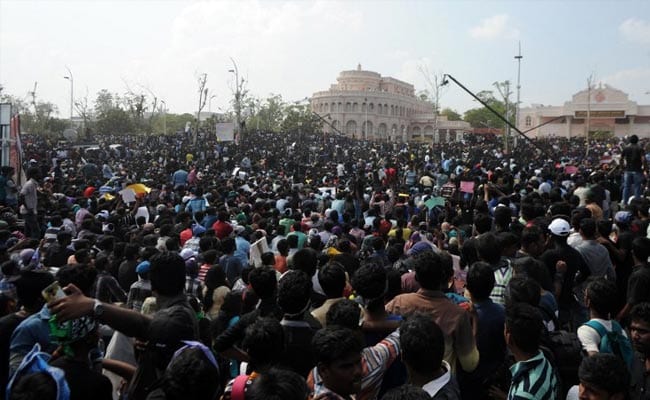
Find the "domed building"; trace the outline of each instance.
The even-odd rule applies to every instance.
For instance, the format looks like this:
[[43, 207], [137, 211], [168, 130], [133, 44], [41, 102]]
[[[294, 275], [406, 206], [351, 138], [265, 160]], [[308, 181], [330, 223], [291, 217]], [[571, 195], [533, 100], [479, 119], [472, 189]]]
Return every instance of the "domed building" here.
[[383, 77], [377, 72], [362, 70], [360, 64], [356, 70], [342, 71], [337, 78], [337, 83], [332, 85], [329, 90], [314, 93], [310, 101], [312, 111], [320, 116], [327, 122], [323, 127], [325, 133], [343, 134], [349, 137], [375, 141], [402, 141], [443, 142], [459, 140], [471, 130], [470, 124], [463, 121], [449, 121], [443, 116], [435, 116], [432, 104], [417, 97], [413, 85], [391, 77]]

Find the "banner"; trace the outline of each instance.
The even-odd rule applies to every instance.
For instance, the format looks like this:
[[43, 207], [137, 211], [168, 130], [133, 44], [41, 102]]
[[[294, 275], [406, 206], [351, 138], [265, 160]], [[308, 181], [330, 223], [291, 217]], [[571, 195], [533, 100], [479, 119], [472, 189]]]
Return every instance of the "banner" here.
[[234, 133], [234, 129], [235, 125], [232, 121], [227, 123], [216, 123], [216, 137], [218, 141], [228, 142], [235, 140]]

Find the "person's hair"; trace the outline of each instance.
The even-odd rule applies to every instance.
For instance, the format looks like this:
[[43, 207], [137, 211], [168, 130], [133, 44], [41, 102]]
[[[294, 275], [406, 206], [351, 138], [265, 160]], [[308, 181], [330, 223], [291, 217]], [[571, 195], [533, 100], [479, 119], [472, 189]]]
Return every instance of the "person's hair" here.
[[212, 400], [219, 391], [220, 385], [219, 369], [206, 356], [200, 348], [186, 348], [173, 358], [165, 371], [164, 377], [162, 381], [162, 388], [165, 393], [165, 399], [170, 400], [194, 399], [201, 400]]
[[636, 305], [632, 307], [630, 314], [630, 321], [638, 321], [650, 324], [650, 302], [643, 302]]
[[477, 261], [479, 261], [479, 258], [477, 248], [477, 239], [471, 238], [464, 242], [460, 250], [461, 266], [464, 270], [464, 268], [471, 265]]
[[252, 384], [246, 391], [246, 400], [304, 400], [309, 399], [310, 391], [304, 378], [295, 372], [283, 369], [276, 368], [273, 368], [261, 374], [254, 380]]
[[278, 286], [278, 304], [284, 313], [293, 316], [305, 310], [310, 300], [312, 289], [312, 280], [303, 271], [292, 270], [285, 274], [280, 280]]
[[413, 260], [413, 268], [415, 271], [415, 278], [422, 288], [430, 290], [439, 290], [441, 286], [444, 276], [442, 261], [440, 256], [434, 252], [428, 250], [417, 255]]
[[234, 238], [230, 237], [227, 237], [222, 240], [221, 241], [221, 246], [222, 250], [225, 254], [229, 254], [234, 252], [236, 249], [236, 242]]
[[516, 303], [525, 303], [529, 305], [537, 307], [539, 305], [541, 296], [541, 286], [534, 280], [525, 276], [514, 276], [509, 282], [507, 287], [505, 299], [507, 307]]
[[510, 333], [512, 342], [522, 351], [529, 354], [535, 354], [539, 348], [543, 327], [543, 319], [538, 308], [526, 303], [517, 302], [509, 305], [506, 309], [506, 318], [505, 323], [506, 327], [506, 331]]
[[12, 386], [11, 392], [9, 395], [8, 400], [58, 400], [58, 391], [57, 384], [53, 378], [46, 372], [35, 372], [33, 373], [25, 374], [17, 379]]
[[338, 326], [354, 330], [358, 330], [361, 316], [361, 310], [358, 304], [352, 300], [344, 299], [337, 302], [330, 307], [326, 314], [326, 326]]
[[173, 296], [183, 293], [185, 286], [185, 263], [182, 257], [177, 252], [164, 252], [153, 255], [150, 260], [150, 270], [149, 274], [151, 283], [152, 290], [163, 296]]
[[504, 229], [508, 229], [509, 225], [512, 221], [512, 210], [508, 207], [503, 207], [499, 206], [494, 209], [493, 215], [494, 213], [494, 222], [496, 226]]
[[287, 240], [288, 239], [280, 239], [277, 243], [276, 245], [278, 253], [279, 253], [284, 256], [287, 256], [289, 251], [289, 246]]
[[402, 324], [400, 328], [400, 343], [402, 350], [402, 358], [406, 365], [421, 374], [431, 374], [440, 368], [443, 359], [445, 343], [443, 332], [430, 314], [420, 312], [416, 312], [408, 317]]
[[201, 253], [204, 263], [209, 264], [209, 265], [214, 264], [217, 260], [218, 256], [218, 252], [214, 249], [210, 249], [206, 251]]
[[139, 249], [140, 249], [139, 245], [135, 243], [129, 243], [125, 246], [123, 254], [126, 260], [135, 260], [137, 257], [139, 253]]
[[317, 331], [312, 340], [312, 350], [317, 364], [329, 365], [333, 362], [341, 359], [352, 354], [360, 354], [363, 348], [363, 345], [360, 339], [352, 329], [342, 328], [336, 326], [332, 326]]
[[295, 253], [292, 258], [292, 262], [289, 268], [300, 270], [304, 272], [309, 276], [313, 276], [316, 272], [318, 264], [318, 256], [317, 252], [312, 249], [307, 248], [303, 248]]
[[384, 396], [381, 397], [381, 400], [430, 400], [431, 398], [427, 392], [421, 387], [409, 384], [405, 384], [394, 388], [386, 392]]
[[634, 134], [630, 136], [629, 140], [631, 144], [635, 144], [638, 143], [639, 139], [637, 135], [635, 134]]
[[366, 301], [381, 301], [382, 305], [387, 285], [387, 274], [383, 266], [373, 263], [366, 263], [359, 268], [353, 275], [351, 280], [351, 284], [355, 291], [360, 296]]
[[262, 368], [269, 367], [278, 362], [284, 351], [285, 343], [283, 330], [278, 320], [273, 318], [260, 318], [251, 325], [246, 328], [242, 346], [250, 358], [250, 363], [253, 368]]
[[485, 262], [476, 262], [469, 268], [466, 279], [466, 287], [467, 289], [475, 300], [479, 301], [488, 299], [495, 285], [495, 281], [494, 272], [489, 264]]
[[583, 235], [587, 238], [590, 239], [595, 237], [596, 231], [596, 223], [594, 219], [592, 218], [585, 218], [580, 221], [580, 230]]
[[644, 237], [638, 237], [633, 240], [632, 245], [632, 253], [636, 258], [642, 262], [646, 263], [650, 257], [650, 238]]
[[263, 267], [256, 268], [251, 271], [248, 278], [255, 294], [261, 299], [268, 299], [273, 297], [276, 293], [277, 283], [276, 272], [273, 268], [266, 266], [261, 266]]
[[534, 243], [538, 242], [542, 235], [542, 231], [539, 227], [535, 225], [531, 225], [524, 228], [522, 232], [521, 239], [521, 246], [526, 247]]
[[76, 286], [87, 296], [91, 296], [91, 291], [97, 275], [97, 270], [93, 267], [86, 264], [76, 264], [72, 265], [65, 265], [58, 270], [56, 274], [56, 279], [62, 288], [70, 284], [74, 284]]
[[476, 230], [478, 234], [482, 234], [490, 231], [492, 226], [492, 221], [488, 214], [482, 213], [478, 213], [474, 218], [474, 225]]
[[585, 292], [586, 296], [589, 300], [589, 308], [593, 310], [606, 319], [608, 319], [608, 315], [615, 312], [617, 297], [617, 287], [614, 281], [608, 280], [603, 277], [592, 278], [587, 285]]
[[54, 282], [54, 277], [50, 272], [24, 271], [16, 282], [16, 294], [19, 302], [29, 309], [34, 310], [42, 305], [44, 301], [41, 292], [49, 285]]
[[512, 264], [515, 275], [520, 276], [528, 277], [534, 280], [543, 288], [548, 291], [553, 291], [553, 285], [548, 270], [543, 262], [535, 258], [527, 256], [516, 259]]
[[499, 261], [501, 256], [501, 252], [496, 239], [495, 235], [491, 233], [485, 233], [477, 237], [476, 247], [479, 257], [490, 264], [495, 264]]
[[206, 290], [205, 294], [202, 299], [204, 308], [207, 311], [211, 309], [214, 303], [213, 295], [215, 290], [219, 287], [223, 286], [227, 286], [227, 280], [226, 275], [221, 266], [217, 264], [210, 267], [205, 276], [205, 284]]
[[339, 262], [329, 262], [321, 268], [318, 274], [318, 280], [325, 295], [329, 298], [336, 298], [342, 296], [346, 285], [346, 277], [344, 268]]
[[597, 353], [591, 356], [583, 358], [578, 371], [578, 376], [581, 383], [586, 383], [597, 388], [606, 391], [609, 395], [620, 394], [627, 394], [630, 382], [630, 374], [626, 365], [622, 358], [613, 354], [605, 353]]
[[270, 266], [275, 264], [275, 256], [273, 252], [266, 252], [261, 255], [262, 264], [265, 265]]

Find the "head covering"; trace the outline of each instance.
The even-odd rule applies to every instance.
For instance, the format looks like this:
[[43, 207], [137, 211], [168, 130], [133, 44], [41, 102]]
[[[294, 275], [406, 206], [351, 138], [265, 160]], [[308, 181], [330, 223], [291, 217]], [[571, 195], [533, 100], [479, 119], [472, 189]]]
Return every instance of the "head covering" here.
[[139, 274], [145, 274], [149, 272], [150, 268], [150, 262], [148, 261], [143, 261], [139, 263], [136, 268], [136, 273]]
[[431, 245], [429, 243], [422, 241], [420, 241], [415, 244], [408, 250], [407, 255], [412, 256], [422, 253], [426, 251], [431, 251], [432, 249]]
[[619, 224], [629, 224], [631, 221], [632, 217], [632, 213], [628, 211], [619, 211], [615, 214], [614, 219], [614, 221]]
[[86, 198], [88, 198], [92, 196], [92, 195], [95, 191], [95, 187], [91, 186], [88, 186], [83, 192], [83, 196]]
[[102, 218], [107, 221], [110, 215], [108, 210], [102, 210], [96, 214], [96, 217], [98, 218]]
[[198, 237], [200, 235], [205, 233], [206, 231], [206, 230], [202, 225], [196, 224], [195, 225], [192, 230], [194, 236]]
[[565, 219], [561, 218], [555, 218], [548, 227], [549, 231], [556, 236], [568, 236], [570, 232], [571, 228], [569, 223]]
[[183, 259], [184, 260], [186, 261], [191, 258], [196, 256], [196, 252], [190, 248], [185, 248], [181, 250], [180, 255]]
[[29, 265], [31, 261], [35, 251], [34, 249], [27, 248], [29, 249], [23, 249], [19, 254], [20, 261], [21, 261], [23, 266], [25, 266]]
[[57, 390], [56, 400], [69, 400], [70, 396], [70, 391], [63, 370], [49, 365], [50, 355], [41, 351], [40, 345], [37, 342], [32, 349], [23, 359], [20, 365], [11, 379], [6, 389], [6, 398], [10, 398], [11, 393], [14, 385], [19, 379], [25, 375], [41, 372], [45, 373], [51, 377], [56, 384]]

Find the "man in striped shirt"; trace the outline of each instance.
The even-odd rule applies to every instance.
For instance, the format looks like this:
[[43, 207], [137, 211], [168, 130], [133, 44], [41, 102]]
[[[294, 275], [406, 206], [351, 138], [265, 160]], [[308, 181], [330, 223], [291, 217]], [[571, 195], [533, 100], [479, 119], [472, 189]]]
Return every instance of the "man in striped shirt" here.
[[512, 375], [511, 385], [507, 396], [507, 400], [521, 400], [525, 399], [548, 400], [560, 398], [557, 376], [553, 367], [540, 349], [540, 341], [543, 329], [543, 319], [536, 307], [523, 303], [515, 303], [506, 310], [505, 336], [506, 342], [515, 359], [516, 363], [510, 368]]

